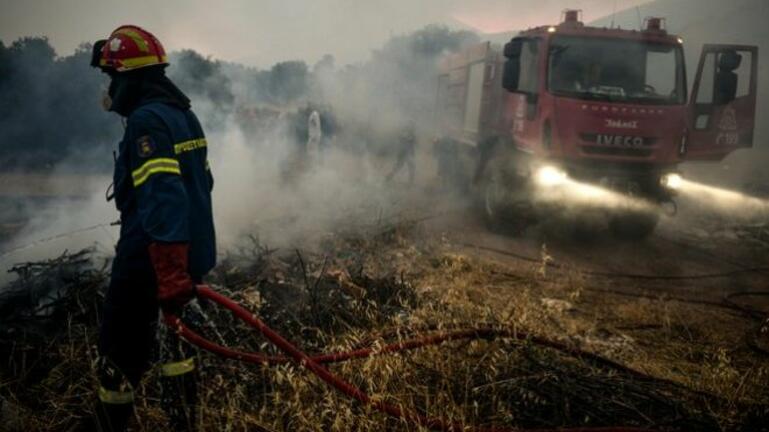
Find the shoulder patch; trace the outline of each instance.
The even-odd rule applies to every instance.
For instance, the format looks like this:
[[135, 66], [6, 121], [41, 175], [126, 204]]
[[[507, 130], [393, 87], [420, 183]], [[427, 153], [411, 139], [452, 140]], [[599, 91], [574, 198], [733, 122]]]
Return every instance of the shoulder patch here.
[[149, 135], [144, 135], [136, 140], [137, 148], [137, 152], [140, 158], [147, 158], [151, 156], [155, 152], [156, 148], [155, 144]]

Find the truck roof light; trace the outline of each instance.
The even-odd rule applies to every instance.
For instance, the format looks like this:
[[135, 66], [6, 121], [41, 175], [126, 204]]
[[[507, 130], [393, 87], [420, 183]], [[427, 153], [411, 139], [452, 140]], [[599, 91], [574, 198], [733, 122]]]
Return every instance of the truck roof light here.
[[666, 22], [664, 18], [658, 17], [647, 17], [645, 20], [645, 26], [644, 24], [645, 31], [654, 32], [666, 32]]
[[567, 9], [562, 12], [562, 24], [578, 25], [582, 24], [582, 10]]

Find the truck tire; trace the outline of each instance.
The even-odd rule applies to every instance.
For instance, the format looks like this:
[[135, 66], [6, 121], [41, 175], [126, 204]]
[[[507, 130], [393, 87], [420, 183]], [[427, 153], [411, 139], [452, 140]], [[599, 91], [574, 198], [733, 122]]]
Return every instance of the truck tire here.
[[591, 243], [595, 241], [605, 234], [606, 230], [606, 219], [602, 215], [592, 212], [587, 211], [585, 212], [578, 212], [572, 215], [570, 221], [572, 238], [585, 243]]
[[481, 195], [482, 199], [479, 207], [482, 211], [485, 224], [490, 231], [500, 234], [509, 235], [519, 235], [531, 225], [536, 223], [536, 216], [531, 201], [527, 200], [525, 193], [519, 184], [511, 184], [512, 179], [503, 179], [499, 176], [488, 176], [482, 183]]
[[481, 188], [482, 199], [480, 205], [485, 223], [488, 229], [494, 232], [505, 232], [505, 195], [504, 186], [496, 175], [487, 175], [482, 183]]
[[650, 212], [627, 212], [614, 215], [609, 219], [609, 226], [614, 235], [620, 239], [631, 240], [641, 240], [647, 238], [654, 232], [659, 221], [659, 213], [648, 211]]

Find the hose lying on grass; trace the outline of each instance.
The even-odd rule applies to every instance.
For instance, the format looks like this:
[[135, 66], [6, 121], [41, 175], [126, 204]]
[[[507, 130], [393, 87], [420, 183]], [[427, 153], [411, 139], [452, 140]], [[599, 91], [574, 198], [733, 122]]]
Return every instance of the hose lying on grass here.
[[[655, 379], [646, 375], [605, 358], [552, 341], [527, 335], [522, 332], [487, 327], [475, 329], [457, 330], [386, 345], [378, 349], [367, 348], [350, 351], [310, 356], [299, 349], [269, 327], [252, 313], [225, 296], [216, 292], [208, 286], [198, 286], [198, 296], [209, 300], [229, 310], [234, 316], [258, 330], [287, 356], [267, 356], [263, 354], [237, 351], [214, 343], [194, 332], [185, 325], [178, 316], [170, 314], [164, 316], [164, 322], [186, 340], [203, 349], [227, 358], [257, 364], [272, 364], [293, 361], [310, 371], [328, 384], [344, 394], [362, 403], [367, 404], [389, 415], [413, 424], [440, 431], [511, 432], [521, 429], [502, 427], [481, 427], [473, 428], [457, 422], [450, 422], [437, 418], [428, 417], [392, 404], [370, 398], [366, 393], [329, 371], [323, 364], [339, 362], [381, 354], [398, 352], [460, 339], [476, 339], [509, 338], [528, 341], [562, 351], [635, 376], [644, 379]], [[576, 428], [535, 429], [540, 432], [650, 432], [652, 429], [633, 427], [574, 427]]]

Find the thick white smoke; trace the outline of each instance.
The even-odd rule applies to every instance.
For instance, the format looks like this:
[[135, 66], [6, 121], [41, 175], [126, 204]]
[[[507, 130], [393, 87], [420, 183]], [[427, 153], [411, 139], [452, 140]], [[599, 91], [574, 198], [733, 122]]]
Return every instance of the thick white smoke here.
[[[437, 59], [447, 51], [475, 40], [466, 33], [454, 34], [446, 29], [432, 27], [416, 38], [398, 37], [368, 64], [335, 68], [332, 62], [315, 67], [303, 95], [291, 101], [269, 104], [258, 98], [274, 89], [261, 89], [247, 69], [230, 67], [225, 78], [215, 75], [202, 81], [190, 80], [198, 71], [192, 69], [196, 65], [209, 66], [194, 58], [186, 65], [191, 69], [169, 69], [169, 74], [191, 97], [195, 111], [205, 128], [209, 144], [209, 159], [215, 178], [213, 197], [219, 249], [222, 254], [254, 235], [273, 247], [310, 247], [313, 241], [336, 229], [372, 225], [421, 211], [406, 196], [416, 194], [434, 175], [427, 155], [432, 133], [429, 110], [434, 103], [434, 86], [430, 85], [436, 73]], [[110, 182], [109, 174], [101, 178], [83, 177], [78, 200], [56, 199], [30, 214], [27, 226], [9, 242], [0, 247], [0, 268], [6, 269], [13, 263], [56, 256], [66, 249], [74, 250], [96, 243], [108, 257], [117, 238], [117, 228], [108, 224], [119, 217], [114, 205], [105, 201], [105, 191]], [[306, 114], [296, 114], [309, 102], [333, 111], [339, 129], [320, 157], [310, 160], [303, 156], [294, 128], [297, 122], [307, 121]], [[409, 119], [417, 124], [417, 187], [409, 189], [402, 180], [384, 181], [395, 162], [399, 135]], [[275, 115], [267, 119], [242, 117], [242, 111], [254, 108], [271, 110]], [[56, 169], [50, 176], [52, 182], [57, 180]], [[115, 148], [121, 136], [114, 136]]]

